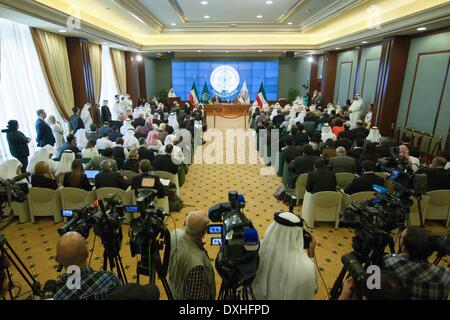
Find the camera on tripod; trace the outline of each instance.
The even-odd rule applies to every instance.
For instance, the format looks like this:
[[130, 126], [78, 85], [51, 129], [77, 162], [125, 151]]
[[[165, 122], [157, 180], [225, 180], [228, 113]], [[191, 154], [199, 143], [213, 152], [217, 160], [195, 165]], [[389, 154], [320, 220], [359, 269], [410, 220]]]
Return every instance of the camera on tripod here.
[[259, 245], [259, 239], [256, 230], [251, 221], [247, 219], [242, 210], [245, 206], [245, 198], [236, 191], [230, 191], [228, 194], [228, 202], [216, 204], [209, 209], [209, 219], [214, 222], [223, 222], [222, 235], [222, 245], [216, 259], [215, 266], [223, 281], [221, 291], [219, 298], [228, 298], [226, 290], [235, 290], [240, 286], [250, 287], [256, 273], [259, 263], [259, 257], [258, 253]]

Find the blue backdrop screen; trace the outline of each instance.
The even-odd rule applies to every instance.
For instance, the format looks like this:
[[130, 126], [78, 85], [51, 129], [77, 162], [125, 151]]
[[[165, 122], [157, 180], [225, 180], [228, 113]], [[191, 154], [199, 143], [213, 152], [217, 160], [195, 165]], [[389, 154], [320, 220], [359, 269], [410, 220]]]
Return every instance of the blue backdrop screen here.
[[[184, 100], [188, 100], [194, 79], [196, 84], [198, 95], [201, 96], [206, 81], [211, 97], [217, 94], [212, 85], [210, 80], [212, 72], [223, 65], [233, 67], [239, 75], [239, 84], [235, 90], [221, 94], [223, 98], [231, 101], [234, 100], [239, 93], [245, 81], [249, 92], [249, 97], [252, 101], [255, 99], [261, 84], [263, 82], [266, 95], [268, 100], [278, 100], [278, 81], [279, 63], [276, 59], [275, 61], [238, 61], [234, 62], [208, 61], [172, 61], [172, 85], [176, 94]], [[235, 81], [235, 78], [230, 81]]]

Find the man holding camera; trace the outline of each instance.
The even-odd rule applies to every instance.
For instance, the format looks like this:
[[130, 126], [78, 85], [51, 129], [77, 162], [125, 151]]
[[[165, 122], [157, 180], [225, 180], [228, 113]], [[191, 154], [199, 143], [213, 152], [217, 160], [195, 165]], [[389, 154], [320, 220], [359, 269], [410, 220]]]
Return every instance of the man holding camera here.
[[215, 299], [216, 292], [215, 275], [206, 250], [205, 250], [202, 240], [207, 231], [207, 227], [209, 222], [208, 214], [203, 211], [196, 211], [188, 214], [185, 224], [185, 230], [177, 229], [171, 232], [171, 241], [172, 241], [169, 265], [169, 284], [175, 300], [211, 300]]
[[[62, 265], [67, 271], [69, 267], [71, 268], [79, 268], [79, 279], [76, 279], [77, 271], [64, 273], [57, 284], [58, 290], [54, 296], [54, 300], [76, 300], [85, 299], [102, 300], [112, 291], [121, 284], [118, 278], [113, 273], [104, 271], [96, 272], [89, 268], [87, 262], [89, 251], [85, 240], [82, 235], [76, 232], [68, 232], [62, 236], [57, 245], [56, 261]], [[79, 282], [77, 287], [77, 281]]]
[[8, 129], [1, 131], [7, 133], [7, 139], [11, 155], [21, 162], [22, 166], [21, 169], [23, 174], [25, 172], [28, 166], [28, 162], [29, 150], [28, 143], [32, 140], [26, 137], [22, 132], [18, 130], [19, 125], [17, 120], [9, 120], [8, 123]]

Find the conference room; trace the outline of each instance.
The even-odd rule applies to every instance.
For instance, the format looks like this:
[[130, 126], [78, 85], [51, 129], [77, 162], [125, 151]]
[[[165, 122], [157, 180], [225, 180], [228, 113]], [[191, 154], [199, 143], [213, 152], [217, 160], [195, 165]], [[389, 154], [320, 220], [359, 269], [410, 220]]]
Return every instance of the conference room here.
[[223, 300], [255, 300], [255, 306], [270, 305], [275, 300], [371, 300], [448, 300], [450, 291], [450, 0], [320, 0], [227, 1], [173, 0], [0, 0], [0, 249], [0, 300]]

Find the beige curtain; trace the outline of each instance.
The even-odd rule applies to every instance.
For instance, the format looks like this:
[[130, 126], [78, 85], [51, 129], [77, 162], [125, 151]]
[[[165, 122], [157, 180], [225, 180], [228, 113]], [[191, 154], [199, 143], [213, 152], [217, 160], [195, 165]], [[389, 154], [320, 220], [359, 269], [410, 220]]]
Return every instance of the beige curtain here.
[[49, 89], [51, 95], [62, 117], [67, 120], [73, 112], [70, 110], [74, 107], [74, 99], [68, 53], [65, 38], [59, 35], [45, 31], [31, 28], [32, 35], [44, 73]]
[[100, 103], [101, 88], [102, 78], [102, 49], [101, 45], [89, 43], [89, 53], [91, 66], [94, 89], [95, 103], [98, 104]]
[[122, 95], [127, 93], [126, 80], [125, 54], [123, 51], [111, 48], [110, 47], [111, 58], [115, 77], [116, 85]]

